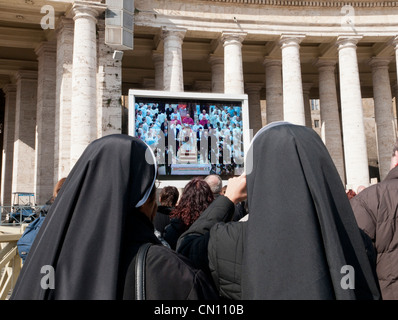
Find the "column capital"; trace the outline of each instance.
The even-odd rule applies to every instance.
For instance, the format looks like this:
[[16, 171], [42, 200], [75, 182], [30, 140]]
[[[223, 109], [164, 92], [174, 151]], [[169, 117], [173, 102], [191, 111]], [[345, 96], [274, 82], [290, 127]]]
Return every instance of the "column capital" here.
[[310, 91], [314, 84], [312, 83], [303, 83], [302, 85], [303, 91], [303, 95], [309, 95]]
[[264, 59], [263, 64], [265, 67], [272, 66], [277, 66], [281, 67], [282, 65], [282, 60], [279, 58], [266, 56]]
[[98, 15], [107, 9], [107, 5], [97, 2], [92, 1], [88, 2], [88, 1], [75, 0], [73, 5], [71, 9], [66, 15], [68, 17], [72, 17], [74, 21], [75, 20], [81, 18], [86, 18], [93, 19], [96, 23]]
[[70, 17], [62, 16], [64, 17], [60, 17], [59, 21], [56, 27], [56, 33], [60, 33], [63, 29], [67, 28], [72, 30], [74, 27], [74, 21]]
[[222, 32], [221, 39], [221, 41], [225, 47], [227, 44], [238, 43], [241, 45], [243, 41], [247, 34], [248, 33], [242, 32]]
[[37, 80], [38, 74], [38, 72], [37, 71], [27, 70], [20, 70], [16, 73], [16, 77], [15, 75], [17, 81], [23, 79], [33, 80]]
[[360, 35], [343, 35], [345, 36], [340, 36], [337, 38], [336, 45], [338, 46], [338, 50], [349, 47], [354, 48], [356, 48], [357, 43], [364, 37]]
[[57, 47], [56, 41], [43, 41], [36, 47], [35, 52], [37, 56], [39, 56], [44, 53], [48, 52], [52, 53], [56, 53]]
[[395, 48], [395, 50], [398, 50], [398, 35], [393, 39], [392, 44]]
[[17, 88], [16, 84], [6, 84], [2, 89], [5, 94], [6, 95], [12, 93], [16, 93]]
[[264, 89], [264, 84], [262, 83], [245, 83], [245, 91], [248, 93], [258, 93], [263, 87]]
[[170, 36], [172, 36], [176, 37], [182, 42], [184, 38], [187, 31], [186, 29], [178, 28], [176, 28], [162, 27], [161, 32], [161, 39], [165, 40], [164, 39]]
[[220, 64], [224, 65], [224, 58], [223, 56], [219, 56], [212, 54], [210, 54], [208, 60], [208, 61], [211, 65], [215, 65]]
[[293, 46], [294, 46], [298, 47], [302, 41], [306, 36], [303, 34], [283, 34], [280, 36], [279, 43], [282, 49], [286, 47]]
[[376, 69], [383, 68], [388, 69], [388, 67], [390, 63], [392, 60], [391, 58], [383, 57], [384, 58], [378, 57], [372, 57], [368, 62], [368, 64], [373, 68], [371, 69]]
[[327, 58], [319, 58], [314, 61], [313, 65], [319, 69], [317, 70], [329, 70], [334, 71], [337, 61], [338, 60]]

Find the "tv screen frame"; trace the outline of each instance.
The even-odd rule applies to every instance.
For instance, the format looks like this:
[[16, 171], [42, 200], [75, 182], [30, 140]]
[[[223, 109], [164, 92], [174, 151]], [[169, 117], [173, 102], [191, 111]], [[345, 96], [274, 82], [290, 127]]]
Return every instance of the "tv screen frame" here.
[[[219, 104], [224, 102], [228, 104], [235, 103], [239, 104], [241, 107], [242, 139], [243, 145], [243, 155], [240, 160], [244, 168], [246, 164], [245, 163], [246, 155], [253, 135], [249, 125], [249, 113], [248, 98], [247, 94], [230, 94], [214, 93], [192, 92], [173, 92], [153, 90], [147, 90], [129, 89], [128, 100], [128, 134], [132, 136], [136, 136], [136, 101], [141, 99], [154, 99], [154, 101], [161, 99], [165, 102], [178, 100], [182, 102], [187, 101], [200, 101], [210, 103]], [[167, 185], [171, 185], [182, 189], [192, 177], [201, 175], [203, 174], [182, 174], [180, 175], [159, 175], [160, 187], [161, 188]], [[223, 177], [222, 176], [224, 186], [229, 178]], [[182, 163], [182, 168], [185, 166]]]

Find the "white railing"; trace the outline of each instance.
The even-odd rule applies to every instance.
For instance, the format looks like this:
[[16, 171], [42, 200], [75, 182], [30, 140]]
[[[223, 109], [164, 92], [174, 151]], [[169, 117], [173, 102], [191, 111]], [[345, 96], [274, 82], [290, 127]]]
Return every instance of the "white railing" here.
[[22, 261], [18, 253], [17, 242], [21, 236], [21, 233], [15, 234], [4, 234], [0, 233], [0, 300], [7, 300], [15, 285], [21, 269], [22, 265]]

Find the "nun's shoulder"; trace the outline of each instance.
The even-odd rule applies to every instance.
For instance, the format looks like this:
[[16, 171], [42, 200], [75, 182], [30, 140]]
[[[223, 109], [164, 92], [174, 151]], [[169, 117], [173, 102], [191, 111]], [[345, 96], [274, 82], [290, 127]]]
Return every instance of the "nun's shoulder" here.
[[150, 266], [160, 272], [163, 270], [168, 270], [169, 273], [171, 269], [174, 270], [173, 273], [178, 272], [186, 274], [189, 273], [193, 275], [199, 270], [194, 268], [189, 260], [184, 256], [177, 253], [173, 250], [162, 245], [154, 245], [148, 250], [147, 263], [148, 267]]

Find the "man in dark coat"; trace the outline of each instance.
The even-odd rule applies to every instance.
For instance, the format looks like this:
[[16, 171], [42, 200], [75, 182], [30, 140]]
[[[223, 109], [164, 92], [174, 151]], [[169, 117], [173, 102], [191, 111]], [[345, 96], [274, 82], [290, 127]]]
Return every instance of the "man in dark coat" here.
[[383, 181], [379, 183], [366, 188], [350, 200], [353, 210], [359, 226], [372, 240], [377, 253], [377, 263], [376, 270], [382, 294], [382, 298], [386, 300], [398, 300], [398, 221], [397, 217], [398, 205], [398, 140], [394, 147], [391, 162], [391, 170]]
[[[157, 168], [153, 151], [142, 140], [126, 135], [110, 135], [93, 141], [86, 149], [69, 174], [60, 192], [52, 205], [31, 249], [10, 299], [43, 300], [51, 299], [70, 300], [95, 300], [136, 299], [135, 290], [136, 279], [135, 266], [137, 252], [143, 244], [151, 243], [146, 260], [146, 299], [211, 299], [216, 298], [211, 282], [202, 271], [192, 268], [189, 261], [162, 245], [154, 233], [153, 218], [157, 211], [155, 183]], [[47, 278], [52, 280], [43, 281], [43, 265], [48, 271]]]

